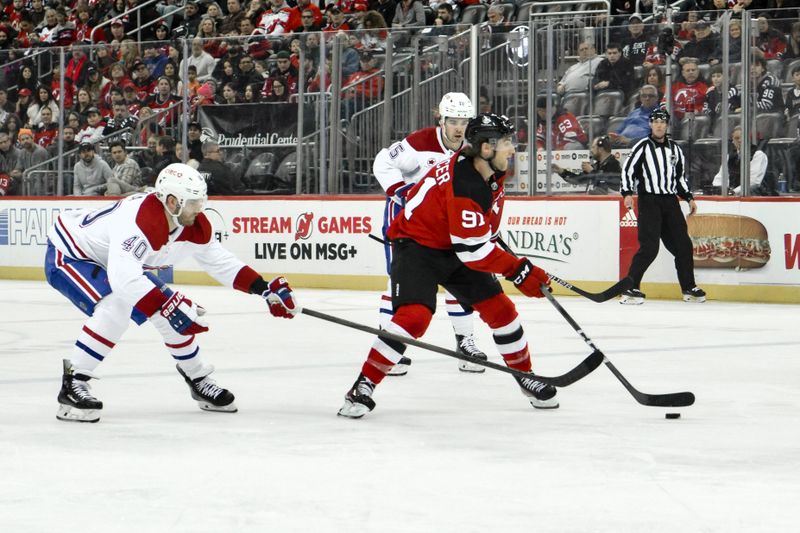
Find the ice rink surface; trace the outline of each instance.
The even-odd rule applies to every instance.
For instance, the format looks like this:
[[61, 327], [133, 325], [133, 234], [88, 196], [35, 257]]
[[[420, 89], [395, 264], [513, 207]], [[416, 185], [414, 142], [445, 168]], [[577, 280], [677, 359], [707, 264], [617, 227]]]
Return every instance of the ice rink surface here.
[[[359, 421], [336, 417], [344, 394], [358, 374], [372, 340], [372, 336], [303, 315], [291, 321], [272, 318], [260, 299], [218, 287], [183, 287], [185, 294], [208, 308], [211, 331], [202, 336], [202, 355], [217, 367], [214, 377], [237, 396], [238, 414], [200, 412], [151, 325], [133, 326], [99, 369], [103, 377], [92, 388], [106, 406], [98, 424], [65, 423], [55, 419], [62, 357], [69, 353], [84, 316], [45, 283], [2, 281], [0, 336], [0, 530], [6, 532], [359, 532], [798, 532], [795, 506], [800, 496], [800, 306], [649, 301], [643, 306], [600, 304], [576, 297], [560, 297], [560, 301], [636, 388], [651, 393], [694, 391], [698, 403], [682, 410], [640, 406], [603, 365], [581, 382], [559, 391], [561, 409], [545, 412], [532, 410], [509, 375], [490, 370], [480, 376], [459, 373], [454, 359], [412, 348], [407, 353], [415, 360], [407, 376], [388, 378], [375, 390], [376, 409]], [[547, 301], [515, 298], [530, 341], [537, 372], [556, 375], [578, 363], [590, 350]], [[370, 325], [375, 325], [378, 293], [298, 289], [303, 306]], [[454, 339], [442, 304], [424, 341], [451, 347]], [[476, 325], [480, 346], [499, 362], [486, 326]], [[665, 420], [666, 411], [681, 411], [680, 420]]]

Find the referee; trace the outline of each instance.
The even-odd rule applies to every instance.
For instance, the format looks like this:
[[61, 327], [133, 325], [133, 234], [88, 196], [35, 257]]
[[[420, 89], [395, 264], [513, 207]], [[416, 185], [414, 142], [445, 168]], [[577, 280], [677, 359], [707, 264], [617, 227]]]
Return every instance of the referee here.
[[658, 254], [660, 239], [675, 259], [675, 264], [684, 302], [705, 302], [705, 292], [695, 285], [691, 240], [688, 235], [687, 225], [679, 204], [678, 196], [688, 202], [691, 216], [696, 212], [697, 207], [684, 176], [685, 162], [683, 152], [675, 142], [667, 138], [670, 116], [666, 110], [656, 108], [650, 115], [651, 134], [635, 144], [622, 170], [620, 191], [624, 198], [624, 206], [630, 210], [633, 206], [633, 193], [639, 194], [638, 233], [639, 249], [633, 259], [628, 274], [634, 282], [633, 288], [622, 293], [621, 304], [643, 304], [646, 295], [640, 291], [640, 284], [645, 272]]

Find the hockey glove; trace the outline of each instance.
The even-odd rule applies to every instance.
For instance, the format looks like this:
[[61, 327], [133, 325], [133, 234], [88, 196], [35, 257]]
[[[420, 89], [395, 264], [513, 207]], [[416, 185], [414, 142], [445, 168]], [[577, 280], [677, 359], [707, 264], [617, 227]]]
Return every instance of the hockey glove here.
[[268, 289], [262, 292], [261, 295], [266, 300], [272, 315], [276, 317], [288, 318], [290, 319], [300, 312], [300, 307], [298, 306], [292, 290], [288, 283], [284, 277], [275, 277], [268, 285]]
[[392, 201], [403, 207], [405, 206], [406, 200], [409, 193], [416, 183], [407, 183], [396, 188], [391, 196]]
[[546, 272], [540, 268], [534, 265], [527, 259], [520, 259], [512, 273], [505, 278], [512, 282], [525, 296], [539, 298], [544, 296], [540, 286], [543, 283], [550, 287], [550, 280]]
[[174, 330], [183, 335], [193, 335], [208, 331], [208, 324], [200, 317], [205, 314], [205, 309], [194, 303], [179, 292], [175, 292], [171, 296], [161, 307], [160, 313], [170, 324]]

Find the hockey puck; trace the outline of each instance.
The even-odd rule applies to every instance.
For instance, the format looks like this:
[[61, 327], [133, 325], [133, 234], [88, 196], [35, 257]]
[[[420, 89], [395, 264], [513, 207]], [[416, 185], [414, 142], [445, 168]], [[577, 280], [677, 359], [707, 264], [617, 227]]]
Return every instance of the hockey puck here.
[[680, 413], [666, 413], [665, 416], [666, 419], [677, 419], [681, 417]]

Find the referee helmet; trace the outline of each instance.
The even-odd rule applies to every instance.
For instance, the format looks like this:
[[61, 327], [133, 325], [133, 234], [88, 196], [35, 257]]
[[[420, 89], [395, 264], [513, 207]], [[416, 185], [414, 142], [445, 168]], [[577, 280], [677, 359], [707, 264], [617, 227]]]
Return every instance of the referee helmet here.
[[666, 109], [660, 108], [655, 108], [651, 113], [649, 119], [650, 122], [653, 122], [657, 120], [662, 120], [669, 123], [670, 119], [670, 114]]

